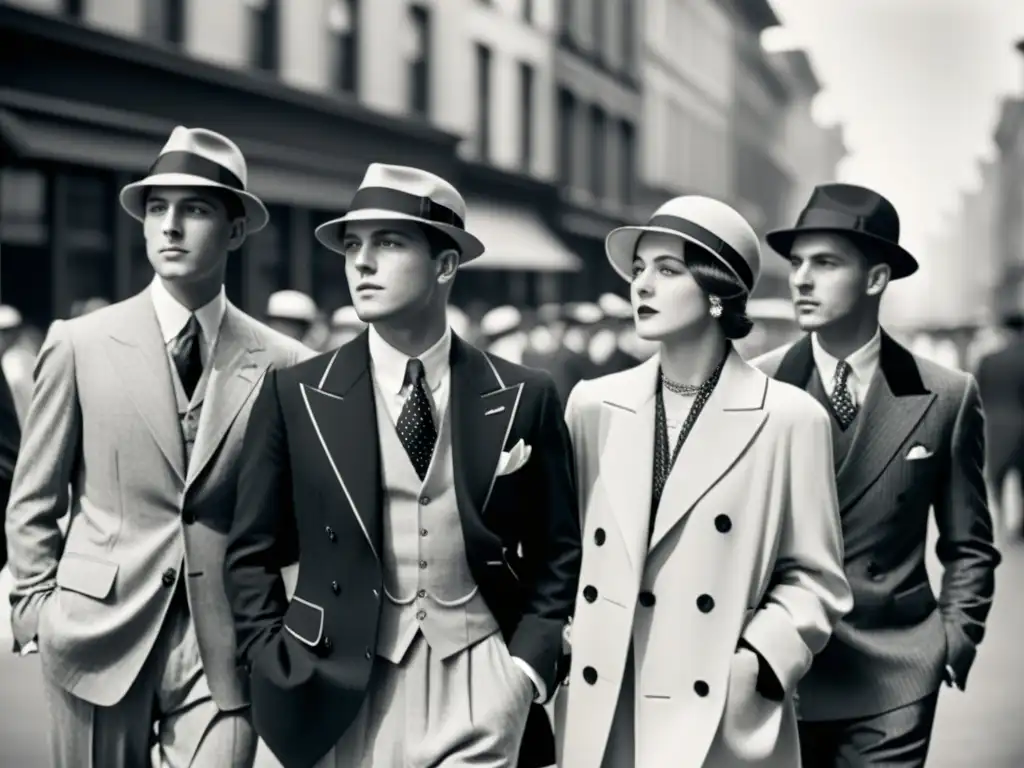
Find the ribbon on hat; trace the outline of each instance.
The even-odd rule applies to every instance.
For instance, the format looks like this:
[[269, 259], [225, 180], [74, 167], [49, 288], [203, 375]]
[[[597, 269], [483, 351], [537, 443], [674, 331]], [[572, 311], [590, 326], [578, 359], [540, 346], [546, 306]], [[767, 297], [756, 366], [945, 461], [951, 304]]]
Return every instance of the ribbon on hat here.
[[754, 283], [754, 275], [749, 265], [739, 253], [729, 244], [710, 231], [690, 220], [671, 215], [662, 214], [652, 217], [648, 222], [648, 226], [668, 229], [686, 236], [717, 255], [735, 272], [749, 292], [753, 291]]
[[385, 187], [365, 187], [356, 192], [349, 207], [349, 213], [359, 210], [378, 209], [415, 217], [461, 229], [465, 228], [463, 220], [455, 211], [428, 198]]
[[180, 173], [200, 177], [245, 192], [245, 186], [240, 178], [228, 169], [220, 164], [206, 158], [187, 151], [171, 151], [161, 155], [149, 169], [149, 175], [168, 174]]

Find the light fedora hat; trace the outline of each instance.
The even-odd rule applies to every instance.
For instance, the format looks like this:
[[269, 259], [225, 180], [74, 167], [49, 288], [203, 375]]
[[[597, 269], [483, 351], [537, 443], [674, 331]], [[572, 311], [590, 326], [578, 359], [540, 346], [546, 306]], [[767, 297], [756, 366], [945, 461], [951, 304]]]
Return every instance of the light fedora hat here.
[[358, 221], [411, 221], [435, 228], [453, 239], [460, 249], [460, 264], [479, 257], [485, 250], [483, 243], [465, 229], [466, 202], [453, 185], [435, 174], [413, 167], [371, 163], [368, 168], [346, 214], [317, 226], [315, 233], [317, 239], [330, 250], [343, 253], [344, 223]]
[[646, 232], [658, 232], [676, 236], [705, 250], [715, 257], [739, 280], [747, 295], [752, 293], [759, 277], [761, 265], [760, 245], [755, 231], [740, 213], [725, 203], [705, 196], [688, 195], [674, 198], [660, 206], [644, 225], [619, 227], [608, 234], [605, 243], [607, 257], [617, 273], [629, 282], [632, 278], [632, 264], [640, 237]]
[[221, 134], [205, 129], [176, 126], [145, 179], [124, 186], [120, 193], [120, 201], [125, 210], [134, 218], [140, 221], [144, 220], [144, 204], [147, 189], [151, 187], [207, 187], [221, 189], [234, 193], [239, 199], [245, 211], [247, 231], [251, 233], [263, 229], [269, 221], [269, 215], [265, 206], [256, 196], [247, 191], [247, 164], [241, 151], [235, 143]]

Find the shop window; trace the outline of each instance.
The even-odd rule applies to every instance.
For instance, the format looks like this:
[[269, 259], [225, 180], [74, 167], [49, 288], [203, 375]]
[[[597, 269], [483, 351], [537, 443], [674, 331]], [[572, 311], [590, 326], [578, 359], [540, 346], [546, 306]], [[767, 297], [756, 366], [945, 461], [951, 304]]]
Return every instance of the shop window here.
[[428, 8], [420, 5], [411, 5], [409, 9], [408, 29], [409, 105], [412, 113], [425, 117], [429, 116], [430, 102], [431, 22]]
[[[269, 297], [273, 292], [286, 288], [290, 284], [289, 273], [288, 249], [290, 216], [287, 208], [280, 206], [268, 206], [271, 221], [264, 229], [250, 236], [246, 242], [246, 251], [244, 256], [252, 281], [248, 295], [252, 305], [250, 309], [255, 316], [262, 317]], [[243, 254], [235, 253], [229, 258], [238, 258]]]
[[61, 175], [59, 188], [64, 196], [64, 237], [68, 275], [67, 287], [70, 301], [100, 298], [112, 301], [116, 298], [116, 259], [113, 246], [113, 228], [116, 197], [112, 178], [106, 174], [79, 172], [73, 172]]
[[5, 168], [0, 171], [0, 301], [15, 306], [29, 324], [45, 330], [52, 318], [51, 306], [52, 267], [49, 232], [50, 217], [48, 180], [42, 171], [24, 168]]
[[335, 89], [344, 93], [355, 94], [358, 88], [358, 57], [359, 3], [355, 0], [330, 0], [327, 10], [327, 27], [332, 37], [334, 56], [334, 63], [332, 71], [332, 80]]

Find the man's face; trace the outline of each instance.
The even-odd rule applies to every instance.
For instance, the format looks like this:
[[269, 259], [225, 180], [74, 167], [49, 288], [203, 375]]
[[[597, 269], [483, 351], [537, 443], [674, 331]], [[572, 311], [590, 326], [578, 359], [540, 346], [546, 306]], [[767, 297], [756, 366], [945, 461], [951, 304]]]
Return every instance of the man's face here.
[[346, 275], [355, 310], [360, 320], [367, 323], [378, 322], [408, 314], [414, 315], [444, 297], [447, 285], [454, 276], [454, 263], [449, 270], [445, 268], [446, 257], [442, 254], [434, 255], [424, 234], [416, 223], [398, 221], [346, 222], [343, 242]]
[[881, 264], [872, 266], [856, 246], [842, 235], [809, 233], [798, 236], [791, 250], [789, 282], [798, 326], [805, 332], [813, 332], [860, 313], [871, 298], [879, 296], [888, 282], [889, 267]]
[[171, 188], [155, 187], [149, 192], [144, 211], [144, 234], [148, 259], [157, 275], [168, 281], [195, 282], [210, 278], [223, 270], [229, 252], [239, 247], [245, 239], [245, 227], [243, 219], [229, 220], [225, 206], [217, 196], [202, 188]]

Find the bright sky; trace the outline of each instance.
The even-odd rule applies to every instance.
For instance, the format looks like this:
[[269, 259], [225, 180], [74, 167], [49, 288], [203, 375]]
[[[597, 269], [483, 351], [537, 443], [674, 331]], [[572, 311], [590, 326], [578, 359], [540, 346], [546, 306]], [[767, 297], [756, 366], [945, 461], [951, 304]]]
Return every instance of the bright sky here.
[[876, 188], [894, 202], [901, 215], [904, 247], [920, 253], [927, 235], [942, 232], [944, 223], [957, 208], [960, 191], [978, 185], [977, 159], [993, 155], [992, 136], [1002, 95], [1024, 94], [1024, 57], [1014, 49], [1014, 43], [1024, 37], [1024, 3], [1019, 0], [770, 0], [787, 31], [765, 42], [777, 43], [782, 38], [808, 51], [825, 90], [814, 109], [823, 122], [841, 121], [850, 155], [839, 168], [839, 179]]

